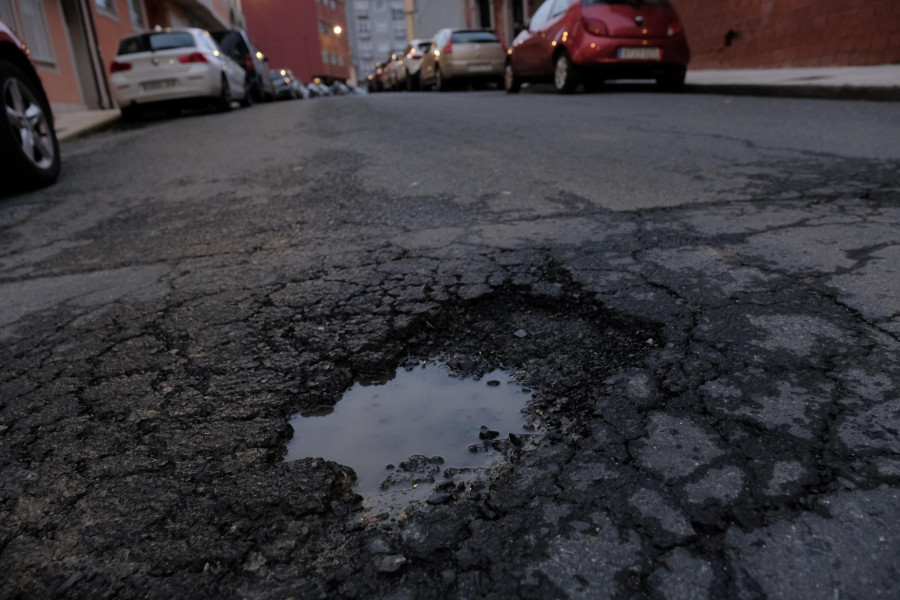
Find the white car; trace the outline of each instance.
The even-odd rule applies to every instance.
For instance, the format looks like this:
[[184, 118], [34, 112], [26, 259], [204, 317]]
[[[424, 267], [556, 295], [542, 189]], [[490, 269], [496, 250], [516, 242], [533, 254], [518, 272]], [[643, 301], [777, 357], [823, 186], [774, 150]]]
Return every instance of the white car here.
[[144, 108], [152, 106], [180, 106], [190, 102], [213, 103], [221, 110], [230, 110], [233, 100], [238, 100], [245, 106], [252, 103], [245, 71], [222, 51], [207, 31], [196, 28], [173, 28], [156, 30], [125, 38], [120, 42], [117, 55], [110, 68], [113, 94], [125, 120], [139, 117]]

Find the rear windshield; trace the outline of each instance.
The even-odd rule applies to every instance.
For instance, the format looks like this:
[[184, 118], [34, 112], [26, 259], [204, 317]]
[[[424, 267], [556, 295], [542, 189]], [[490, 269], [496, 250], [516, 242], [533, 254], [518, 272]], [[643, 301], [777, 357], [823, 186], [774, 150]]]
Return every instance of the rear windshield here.
[[124, 39], [120, 43], [118, 50], [118, 55], [131, 54], [135, 53], [180, 48], [190, 48], [196, 45], [193, 37], [190, 33], [184, 32], [164, 32], [160, 33], [150, 33]]
[[430, 47], [432, 42], [428, 41], [428, 42], [419, 43], [417, 48], [421, 51], [427, 51]]
[[460, 44], [473, 43], [499, 43], [500, 41], [496, 35], [490, 31], [482, 31], [476, 30], [474, 31], [457, 31], [452, 33], [452, 42]]
[[669, 4], [668, 0], [582, 0], [582, 6], [603, 5], [630, 5], [636, 7], [643, 5], [665, 5]]

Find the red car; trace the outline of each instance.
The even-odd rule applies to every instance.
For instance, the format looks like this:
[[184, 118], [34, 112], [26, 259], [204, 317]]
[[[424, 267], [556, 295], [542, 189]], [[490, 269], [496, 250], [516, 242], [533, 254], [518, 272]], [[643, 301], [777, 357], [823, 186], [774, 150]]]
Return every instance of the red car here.
[[581, 82], [589, 89], [599, 87], [605, 79], [654, 79], [662, 87], [677, 89], [683, 85], [690, 53], [682, 24], [668, 0], [546, 0], [534, 14], [526, 29], [520, 32], [508, 52], [504, 81], [507, 92], [517, 93], [523, 82], [551, 80], [561, 93], [572, 93]]
[[0, 193], [23, 187], [36, 187], [52, 183], [57, 179], [60, 169], [60, 155], [50, 107], [39, 77], [31, 61], [27, 48], [4, 23], [0, 20], [0, 110], [6, 116], [0, 115]]

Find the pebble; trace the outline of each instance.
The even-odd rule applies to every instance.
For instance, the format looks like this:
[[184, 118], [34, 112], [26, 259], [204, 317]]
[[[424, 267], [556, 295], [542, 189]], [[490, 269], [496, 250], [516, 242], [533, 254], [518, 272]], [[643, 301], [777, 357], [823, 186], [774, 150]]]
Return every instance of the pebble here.
[[526, 330], [520, 329], [513, 333], [516, 337], [523, 338], [527, 336]]
[[402, 569], [408, 560], [402, 555], [389, 555], [391, 556], [386, 556], [377, 561], [377, 570], [381, 573], [395, 573]]
[[390, 548], [387, 542], [383, 538], [378, 538], [371, 542], [368, 548], [371, 554], [390, 554]]

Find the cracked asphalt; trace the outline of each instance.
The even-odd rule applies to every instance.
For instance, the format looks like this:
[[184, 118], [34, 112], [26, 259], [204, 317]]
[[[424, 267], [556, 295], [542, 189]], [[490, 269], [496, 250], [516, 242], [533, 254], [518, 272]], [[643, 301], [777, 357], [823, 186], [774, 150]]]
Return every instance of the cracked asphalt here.
[[[595, 95], [471, 93], [378, 95], [263, 105], [227, 114], [195, 114], [66, 142], [62, 180], [53, 188], [0, 199], [0, 598], [648, 598], [898, 598], [900, 591], [900, 109], [896, 104], [655, 94], [629, 88]], [[492, 442], [504, 461], [487, 474], [417, 472], [418, 460], [405, 461], [410, 477], [435, 492], [396, 515], [367, 508], [353, 489], [353, 469], [316, 457], [283, 462], [293, 413], [336, 403], [353, 382], [376, 379], [413, 360], [442, 359], [462, 378], [504, 367], [534, 393], [524, 413], [531, 433]]]

